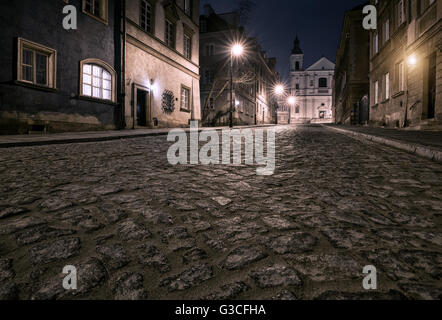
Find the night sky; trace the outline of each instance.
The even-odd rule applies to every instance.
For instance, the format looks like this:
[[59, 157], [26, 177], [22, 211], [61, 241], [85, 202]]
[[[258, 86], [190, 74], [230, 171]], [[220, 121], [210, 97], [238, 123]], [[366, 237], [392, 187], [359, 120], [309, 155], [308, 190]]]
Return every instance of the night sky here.
[[[339, 43], [342, 24], [345, 12], [366, 1], [363, 0], [255, 0], [256, 5], [250, 21], [246, 28], [249, 36], [257, 37], [261, 45], [268, 55], [277, 58], [277, 69], [280, 73], [282, 79], [287, 79], [289, 71], [289, 59], [294, 40], [297, 34], [301, 42], [301, 47], [305, 55], [305, 67], [309, 66], [318, 60], [323, 54], [334, 63], [337, 47]], [[205, 3], [210, 3], [217, 13], [230, 12], [236, 8], [236, 0], [201, 0], [201, 9]]]

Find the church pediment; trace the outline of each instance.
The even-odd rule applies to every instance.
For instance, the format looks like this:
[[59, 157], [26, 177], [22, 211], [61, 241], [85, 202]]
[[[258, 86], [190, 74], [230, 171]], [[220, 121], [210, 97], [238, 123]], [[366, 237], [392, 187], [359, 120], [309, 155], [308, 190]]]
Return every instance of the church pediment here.
[[308, 71], [315, 71], [330, 70], [334, 70], [335, 68], [335, 64], [326, 58], [324, 57], [323, 57], [307, 69], [305, 70]]

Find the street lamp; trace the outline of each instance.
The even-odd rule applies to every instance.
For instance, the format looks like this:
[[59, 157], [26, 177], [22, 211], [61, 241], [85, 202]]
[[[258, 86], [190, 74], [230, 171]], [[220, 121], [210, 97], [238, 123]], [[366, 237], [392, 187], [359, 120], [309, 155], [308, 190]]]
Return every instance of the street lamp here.
[[289, 96], [287, 100], [288, 103], [293, 106], [296, 102], [296, 98], [293, 96]]
[[408, 58], [408, 62], [409, 66], [415, 66], [417, 63], [417, 59], [415, 55], [413, 55]]
[[234, 56], [238, 57], [242, 55], [244, 51], [244, 47], [240, 44], [236, 43], [231, 47], [230, 62], [230, 78], [231, 82], [230, 89], [230, 108], [229, 123], [229, 127], [233, 129], [233, 112], [234, 108], [233, 93], [233, 60]]
[[275, 86], [274, 91], [277, 96], [281, 96], [284, 93], [285, 89], [283, 85], [281, 84], [279, 84]]

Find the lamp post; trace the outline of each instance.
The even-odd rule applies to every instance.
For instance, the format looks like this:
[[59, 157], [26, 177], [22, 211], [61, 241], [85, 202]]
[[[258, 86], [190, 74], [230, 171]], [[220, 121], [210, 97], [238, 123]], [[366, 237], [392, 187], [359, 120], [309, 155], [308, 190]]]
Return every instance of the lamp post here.
[[238, 57], [242, 55], [244, 48], [241, 44], [234, 44], [231, 49], [230, 58], [230, 83], [231, 81], [230, 90], [230, 102], [229, 123], [229, 127], [233, 129], [233, 112], [234, 108], [233, 93], [233, 60], [234, 56]]
[[409, 93], [409, 87], [408, 89], [409, 83], [408, 78], [409, 72], [417, 63], [417, 59], [415, 55], [414, 54], [410, 56], [409, 56], [407, 60], [407, 66], [406, 71], [404, 67], [404, 74], [406, 86], [405, 91], [406, 89], [406, 94], [405, 113], [403, 127], [408, 127], [408, 113]]
[[[279, 103], [278, 99], [285, 94], [285, 88], [283, 84], [276, 84], [274, 88], [274, 93], [277, 98], [277, 106], [279, 110]], [[276, 109], [276, 124], [278, 124], [278, 112]]]
[[289, 124], [291, 124], [291, 110], [294, 105], [295, 105], [296, 101], [296, 97], [291, 95], [287, 99], [287, 101], [289, 105]]

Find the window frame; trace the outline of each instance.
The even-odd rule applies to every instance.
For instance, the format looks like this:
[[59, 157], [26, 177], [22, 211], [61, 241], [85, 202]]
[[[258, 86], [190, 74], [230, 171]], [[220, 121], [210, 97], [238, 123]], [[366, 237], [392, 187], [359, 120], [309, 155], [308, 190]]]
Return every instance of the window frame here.
[[[193, 51], [192, 49], [193, 41], [192, 36], [186, 33], [184, 33], [183, 38], [183, 54], [186, 59], [190, 60], [192, 59], [192, 55]], [[188, 53], [186, 50], [186, 37], [188, 40]]]
[[101, 14], [102, 15], [98, 16], [93, 13], [86, 10], [86, 1], [88, 0], [82, 0], [82, 12], [98, 21], [103, 23], [107, 25], [108, 23], [109, 17], [108, 8], [109, 10], [108, 0], [89, 0], [94, 2], [96, 1], [100, 1]]
[[[176, 36], [177, 38], [176, 31], [176, 23], [175, 23], [171, 20], [167, 18], [165, 18], [165, 37], [164, 41], [167, 47], [174, 49], [176, 48]], [[172, 36], [172, 43], [169, 43], [170, 39], [169, 38], [170, 34], [168, 32], [168, 26], [169, 24], [172, 28], [173, 35]]]
[[[149, 0], [140, 0], [139, 13], [139, 25], [142, 30], [149, 34], [154, 35], [155, 33], [155, 12], [156, 8], [155, 5], [155, 1]], [[150, 31], [145, 29], [143, 25], [142, 24], [142, 15], [143, 3], [145, 3], [150, 6], [151, 11], [150, 16], [151, 23], [150, 27]]]
[[[56, 50], [42, 45], [19, 37], [17, 40], [17, 76], [16, 78], [17, 82], [30, 85], [37, 87], [49, 89], [56, 89], [57, 87], [56, 74], [57, 76], [57, 52]], [[38, 84], [36, 81], [36, 52], [47, 56], [46, 63], [47, 66], [46, 71], [46, 84]], [[33, 80], [31, 81], [23, 79], [23, 51], [25, 49], [33, 52]]]
[[[329, 88], [328, 78], [324, 77], [320, 77], [318, 80], [318, 88]], [[325, 82], [325, 86], [321, 86], [321, 80], [324, 80]]]
[[[181, 85], [180, 96], [180, 111], [183, 112], [191, 112], [191, 100], [192, 102], [191, 95], [191, 88], [184, 85]], [[183, 91], [187, 91], [188, 93], [187, 100], [188, 108], [187, 110], [184, 106], [183, 108]]]
[[[111, 102], [116, 103], [116, 71], [112, 67], [112, 66], [105, 62], [99, 59], [91, 58], [92, 59], [87, 59], [80, 61], [80, 68], [79, 73], [80, 71], [79, 82], [79, 97], [87, 99], [91, 99], [96, 101], [105, 102]], [[107, 99], [99, 98], [83, 94], [83, 75], [84, 77], [83, 67], [86, 65], [95, 65], [100, 67], [110, 73], [111, 77], [111, 100]]]

